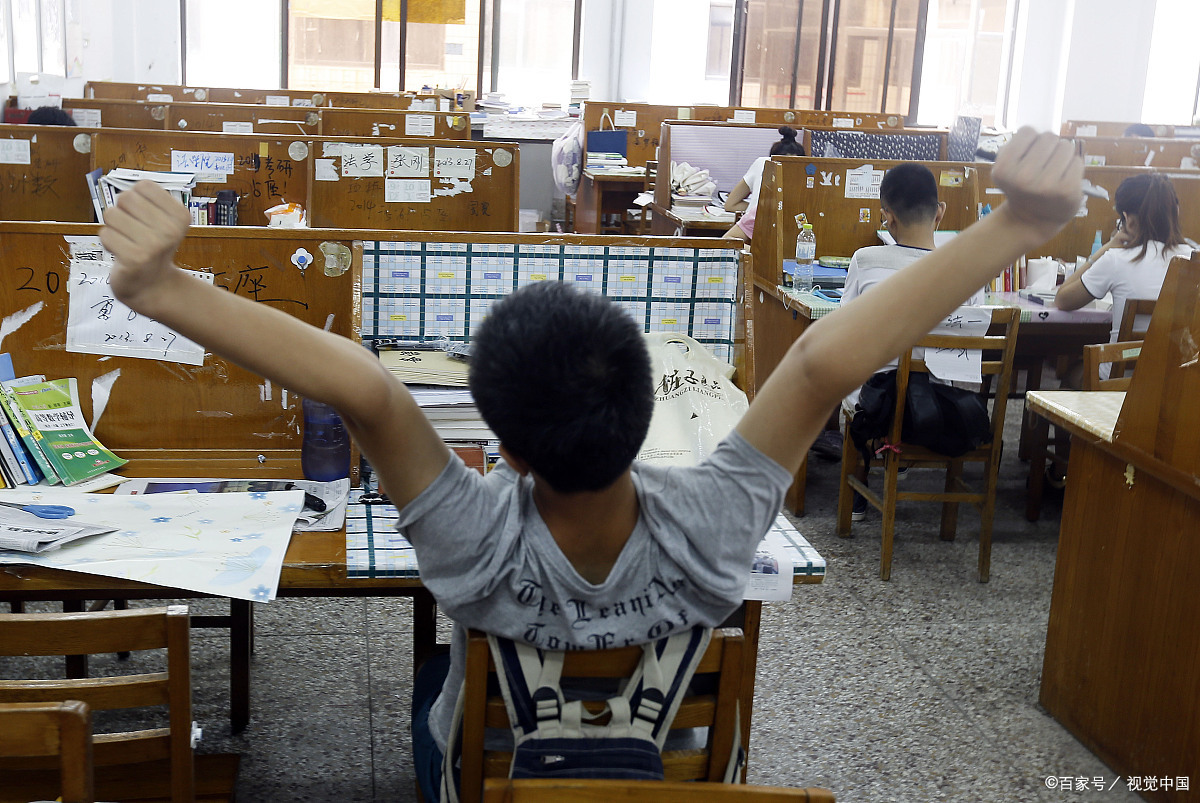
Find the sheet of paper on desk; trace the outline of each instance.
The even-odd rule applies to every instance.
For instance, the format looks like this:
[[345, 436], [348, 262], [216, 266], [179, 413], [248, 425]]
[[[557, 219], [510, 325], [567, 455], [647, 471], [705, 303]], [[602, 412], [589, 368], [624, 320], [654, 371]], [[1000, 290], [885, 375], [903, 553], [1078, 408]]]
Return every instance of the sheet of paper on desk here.
[[21, 552], [42, 553], [58, 548], [73, 541], [93, 535], [98, 535], [115, 531], [114, 527], [92, 525], [69, 518], [59, 520], [42, 518], [17, 509], [0, 507], [0, 552], [9, 550]]
[[[923, 356], [926, 364], [933, 376], [948, 382], [956, 381], [978, 383], [982, 381], [982, 353], [976, 349], [942, 348], [926, 348]], [[979, 337], [986, 334], [991, 322], [990, 310], [963, 306], [942, 321], [932, 334], [968, 337]]]
[[73, 506], [80, 518], [92, 524], [115, 527], [115, 532], [84, 539], [47, 553], [0, 552], [0, 563], [24, 563], [124, 579], [226, 597], [266, 602], [275, 598], [284, 557], [292, 535], [292, 525], [303, 504], [302, 490], [246, 493], [129, 495], [81, 494], [77, 497], [64, 494], [45, 495], [32, 490], [5, 497], [25, 502], [45, 502]]
[[780, 601], [790, 599], [793, 585], [800, 577], [825, 577], [826, 562], [783, 514], [779, 514], [756, 551], [744, 596], [746, 600]]
[[306, 531], [337, 531], [344, 525], [350, 482], [348, 478], [325, 482], [302, 480], [249, 480], [206, 478], [135, 478], [122, 485], [115, 493], [129, 495], [171, 493], [226, 493], [280, 491], [298, 489], [319, 498], [325, 506], [324, 512], [315, 510], [306, 503], [304, 509], [297, 515], [293, 530], [297, 532]]

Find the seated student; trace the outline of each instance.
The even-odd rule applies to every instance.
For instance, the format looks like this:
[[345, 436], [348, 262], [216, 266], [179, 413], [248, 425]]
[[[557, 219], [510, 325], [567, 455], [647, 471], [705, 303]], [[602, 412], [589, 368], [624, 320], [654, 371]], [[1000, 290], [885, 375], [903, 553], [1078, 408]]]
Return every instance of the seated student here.
[[[1059, 287], [1054, 302], [1059, 309], [1074, 310], [1111, 292], [1113, 319], [1109, 342], [1116, 342], [1122, 321], [1125, 303], [1129, 299], [1157, 299], [1170, 262], [1175, 257], [1189, 258], [1192, 250], [1184, 244], [1179, 221], [1179, 202], [1171, 181], [1161, 173], [1148, 173], [1127, 178], [1119, 186], [1114, 197], [1114, 205], [1119, 217], [1112, 237]], [[1081, 365], [1067, 378], [1067, 385], [1081, 387]], [[1108, 378], [1110, 366], [1104, 363], [1100, 368], [1102, 378]]]
[[[745, 213], [723, 236], [729, 238], [748, 240], [752, 238], [754, 222], [762, 176], [768, 157], [757, 157], [744, 176], [730, 192], [724, 204], [725, 210], [734, 212], [741, 211]], [[786, 125], [777, 129], [783, 137], [770, 148], [770, 156], [783, 155], [805, 155], [804, 146], [797, 141], [798, 131]]]
[[[891, 233], [895, 243], [858, 249], [851, 258], [842, 299], [843, 304], [859, 296], [934, 249], [936, 232], [947, 206], [938, 200], [937, 182], [932, 172], [921, 163], [905, 162], [887, 171], [880, 184], [881, 226]], [[857, 521], [866, 517], [867, 501], [855, 491], [852, 518]], [[853, 413], [859, 395], [857, 387], [843, 401], [844, 409]], [[980, 287], [963, 304], [976, 305], [983, 303], [983, 291]], [[875, 373], [894, 370], [898, 367], [898, 359], [892, 359]]]
[[190, 215], [162, 189], [145, 181], [124, 194], [106, 216], [100, 239], [117, 260], [110, 284], [119, 300], [211, 350], [302, 395], [334, 405], [377, 473], [383, 489], [399, 509], [402, 528], [416, 548], [423, 582], [456, 624], [446, 679], [421, 673], [413, 731], [418, 776], [425, 799], [436, 801], [441, 759], [463, 673], [465, 628], [479, 628], [539, 647], [591, 649], [650, 641], [684, 627], [717, 625], [740, 604], [755, 549], [779, 510], [791, 479], [833, 407], [883, 363], [908, 347], [1003, 267], [1053, 235], [1078, 210], [1083, 167], [1070, 142], [1022, 128], [1002, 153], [993, 173], [1007, 203], [955, 240], [889, 280], [886, 289], [865, 295], [813, 324], [786, 354], [737, 426], [706, 461], [692, 468], [660, 468], [635, 463], [653, 408], [653, 381], [641, 333], [627, 314], [604, 298], [553, 281], [524, 287], [493, 307], [476, 340], [469, 381], [481, 412], [501, 440], [503, 463], [485, 477], [465, 466], [444, 444], [404, 386], [366, 349], [273, 308], [196, 281], [173, 265], [175, 252], [187, 230]]
[[30, 113], [26, 124], [38, 125], [76, 126], [77, 124], [71, 114], [62, 108], [51, 106], [42, 106]]
[[1155, 137], [1156, 133], [1149, 125], [1142, 123], [1135, 123], [1130, 125], [1124, 130], [1123, 137]]

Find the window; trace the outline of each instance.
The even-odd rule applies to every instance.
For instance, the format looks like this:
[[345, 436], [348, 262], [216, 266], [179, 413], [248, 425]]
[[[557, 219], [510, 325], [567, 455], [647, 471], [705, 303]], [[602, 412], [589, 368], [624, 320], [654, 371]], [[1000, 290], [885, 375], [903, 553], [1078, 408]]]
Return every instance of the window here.
[[478, 81], [478, 53], [480, 34], [480, 0], [428, 0], [422, 3], [409, 2], [408, 9], [405, 66], [403, 91], [419, 91], [425, 88], [476, 88]]
[[920, 99], [919, 122], [946, 125], [959, 113], [982, 117], [985, 126], [1002, 122], [1008, 66], [1011, 57], [1009, 53], [1015, 5], [1014, 0], [929, 0], [929, 14], [924, 54], [922, 90]]
[[564, 110], [569, 105], [573, 49], [575, 3], [564, 0], [501, 0], [501, 17], [498, 28], [493, 14], [489, 12], [483, 37], [484, 47], [484, 70], [483, 91], [502, 92], [511, 105], [538, 108], [545, 102], [560, 104]]
[[279, 87], [281, 75], [280, 48], [280, 6], [278, 0], [187, 0], [185, 11], [186, 37], [184, 81], [191, 86], [270, 89]]
[[41, 72], [65, 77], [66, 71], [65, 38], [64, 33], [64, 13], [63, 0], [40, 0], [40, 9]]
[[0, 0], [0, 52], [4, 53], [0, 63], [0, 83], [9, 83], [12, 79], [10, 68], [10, 59], [11, 53], [9, 47], [8, 33], [9, 15], [9, 0]]
[[16, 73], [37, 73], [41, 71], [39, 23], [38, 6], [37, 0], [12, 0], [12, 26], [13, 66]]
[[1200, 96], [1200, 51], [1194, 45], [1195, 32], [1200, 28], [1200, 6], [1193, 0], [1157, 0], [1141, 120], [1151, 124], [1189, 124], [1200, 110], [1196, 105]]
[[723, 78], [729, 75], [731, 67], [733, 23], [733, 7], [732, 0], [726, 2], [711, 2], [709, 8], [709, 18], [706, 74], [707, 78]]

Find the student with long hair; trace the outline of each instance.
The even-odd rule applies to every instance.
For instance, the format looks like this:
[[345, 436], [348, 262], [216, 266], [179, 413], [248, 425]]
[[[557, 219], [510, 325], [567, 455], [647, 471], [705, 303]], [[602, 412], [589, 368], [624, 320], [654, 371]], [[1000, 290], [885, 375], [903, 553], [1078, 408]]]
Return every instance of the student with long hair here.
[[726, 232], [723, 237], [750, 240], [752, 236], [760, 186], [765, 164], [771, 156], [782, 155], [806, 155], [803, 145], [797, 141], [798, 132], [786, 124], [778, 129], [781, 139], [770, 147], [770, 156], [759, 157], [752, 163], [745, 175], [730, 192], [723, 207], [728, 211], [743, 211], [745, 215]]
[[[1165, 278], [1169, 262], [1177, 256], [1190, 257], [1191, 249], [1184, 244], [1179, 221], [1178, 199], [1170, 180], [1159, 172], [1133, 176], [1122, 182], [1115, 193], [1114, 204], [1118, 217], [1116, 229], [1109, 241], [1090, 258], [1087, 263], [1068, 278], [1058, 290], [1054, 304], [1060, 309], [1075, 310], [1112, 292], [1113, 314], [1110, 342], [1116, 341], [1121, 324], [1126, 299], [1157, 299]], [[1109, 366], [1101, 365], [1101, 377], [1107, 379]]]

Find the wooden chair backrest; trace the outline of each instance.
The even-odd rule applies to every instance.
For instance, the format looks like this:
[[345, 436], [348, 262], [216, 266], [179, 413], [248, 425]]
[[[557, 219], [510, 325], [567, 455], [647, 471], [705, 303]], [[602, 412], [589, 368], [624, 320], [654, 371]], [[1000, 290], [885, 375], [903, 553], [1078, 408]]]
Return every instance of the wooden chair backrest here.
[[58, 702], [38, 703], [0, 703], [0, 761], [11, 758], [33, 758], [58, 757], [62, 803], [94, 803], [94, 789], [91, 713], [88, 704], [75, 700]]
[[1126, 299], [1123, 310], [1121, 323], [1118, 332], [1118, 340], [1125, 341], [1132, 340], [1144, 337], [1157, 304], [1157, 299]]
[[63, 108], [71, 112], [78, 110], [92, 110], [100, 113], [100, 126], [106, 128], [128, 128], [148, 130], [165, 130], [167, 126], [168, 104], [147, 102], [136, 100], [108, 99], [80, 99], [64, 98], [62, 102]]
[[[168, 706], [169, 727], [93, 735], [93, 755], [95, 767], [168, 759], [171, 766], [171, 799], [176, 803], [194, 800], [188, 609], [176, 604], [163, 608], [145, 608], [87, 613], [41, 614], [0, 614], [0, 656], [44, 656], [87, 655], [166, 648], [167, 671], [98, 678], [51, 680], [0, 680], [0, 702], [52, 702], [78, 699], [95, 712], [152, 706]], [[31, 769], [29, 758], [17, 765], [13, 769]]]
[[0, 161], [0, 220], [50, 220], [85, 223], [94, 221], [94, 211], [84, 176], [91, 168], [91, 134], [95, 129], [61, 126], [1, 125], [0, 136], [0, 148], [29, 148], [29, 162], [25, 165], [18, 160]]
[[[1113, 230], [1117, 217], [1112, 201], [1121, 182], [1139, 174], [1152, 172], [1153, 168], [1126, 166], [1087, 166], [1084, 171], [1085, 178], [1108, 192], [1110, 200], [1088, 197], [1086, 203], [1087, 215], [1075, 217], [1049, 241], [1028, 253], [1028, 257], [1051, 257], [1074, 263], [1076, 257], [1090, 254], [1096, 232], [1100, 230], [1102, 239], [1106, 241]], [[1200, 238], [1200, 169], [1194, 176], [1176, 171], [1170, 172], [1169, 177], [1179, 199], [1179, 218], [1183, 236], [1193, 239]], [[1003, 195], [997, 194], [990, 164], [978, 163], [980, 201], [995, 208], [1003, 201]]]
[[[987, 335], [976, 337], [936, 334], [926, 335], [913, 347], [983, 350], [981, 373], [984, 377], [996, 377], [992, 387], [994, 398], [991, 416], [992, 432], [992, 444], [981, 448], [992, 449], [997, 456], [1002, 442], [1007, 397], [1011, 382], [1020, 310], [1012, 307], [991, 308], [991, 323]], [[892, 444], [902, 444], [902, 431], [908, 384], [913, 372], [929, 373], [929, 369], [924, 359], [915, 359], [911, 348], [901, 356], [896, 377], [896, 406], [889, 439]]]
[[[798, 130], [808, 126], [827, 126], [843, 129], [876, 130], [904, 127], [905, 122], [903, 116], [871, 113], [792, 109], [695, 105], [674, 105], [589, 101], [584, 104], [583, 120], [585, 131], [613, 128], [628, 130], [628, 165], [643, 166], [646, 161], [655, 159], [660, 142], [660, 127], [667, 120], [727, 122], [737, 119], [744, 123], [777, 127], [788, 125]], [[616, 125], [617, 112], [631, 112], [636, 114], [635, 125]], [[664, 165], [669, 163], [660, 158]]]
[[[700, 780], [718, 781], [723, 777], [738, 726], [737, 703], [744, 681], [745, 647], [742, 631], [738, 629], [717, 629], [696, 670], [696, 677], [708, 676], [715, 681], [716, 694], [685, 696], [671, 725], [672, 729], [705, 727], [709, 729], [708, 744], [704, 750], [664, 751], [663, 756], [665, 779], [671, 781]], [[465, 674], [460, 797], [466, 803], [480, 800], [484, 777], [506, 777], [509, 771], [512, 753], [484, 750], [484, 732], [486, 728], [511, 729], [503, 696], [488, 694], [488, 678], [495, 670], [485, 634], [472, 630], [468, 640]], [[641, 660], [642, 647], [625, 647], [605, 650], [566, 652], [562, 678], [624, 678], [630, 676]]]
[[[1138, 361], [1144, 341], [1136, 341], [1119, 341], [1111, 343], [1084, 345], [1084, 356], [1083, 391], [1110, 391], [1127, 390], [1133, 378], [1124, 374]], [[1110, 363], [1110, 376], [1106, 379], [1101, 379], [1100, 368], [1105, 363]]]
[[1086, 164], [1101, 157], [1105, 166], [1144, 166], [1167, 170], [1180, 170], [1183, 158], [1191, 158], [1194, 164], [1200, 164], [1200, 140], [1166, 138], [1117, 137], [1076, 137], [1075, 141]]
[[[431, 137], [440, 139], [471, 140], [471, 128], [469, 114], [465, 112], [449, 112], [415, 111], [395, 109], [332, 108], [320, 110], [321, 136], [387, 137], [394, 138]], [[432, 133], [423, 133], [432, 126]]]
[[321, 110], [309, 107], [203, 102], [175, 102], [165, 105], [166, 113], [165, 130], [176, 132], [207, 132], [240, 133], [248, 126], [251, 133], [262, 135], [274, 134], [295, 137], [307, 137], [319, 135], [321, 128]]
[[[777, 283], [782, 260], [794, 257], [794, 245], [798, 231], [795, 216], [803, 212], [814, 227], [818, 256], [851, 256], [858, 248], [881, 244], [877, 233], [880, 227], [880, 202], [878, 198], [847, 198], [845, 185], [848, 171], [869, 165], [878, 170], [886, 170], [902, 162], [891, 160], [867, 159], [839, 159], [788, 156], [773, 158], [767, 162], [762, 179], [751, 247], [756, 277], [772, 284]], [[924, 162], [938, 180], [939, 199], [948, 205], [939, 228], [945, 231], [960, 231], [975, 222], [977, 214], [977, 172], [972, 166], [954, 162]]]
[[1195, 400], [1200, 397], [1200, 360], [1195, 333], [1200, 331], [1200, 255], [1199, 251], [1189, 260], [1176, 259], [1171, 262], [1145, 337], [1142, 351], [1115, 429], [1114, 442], [1141, 452], [1160, 467], [1165, 475], [1193, 487], [1200, 472], [1200, 416], [1195, 415]]
[[689, 803], [712, 800], [728, 803], [771, 803], [778, 801], [801, 803], [835, 803], [834, 795], [829, 790], [815, 787], [792, 788], [701, 782], [677, 782], [593, 780], [497, 779], [486, 779], [484, 787], [483, 803], [560, 803], [567, 800], [577, 803], [610, 803], [614, 801], [629, 801], [633, 803]]

